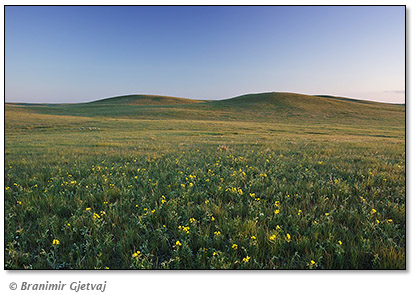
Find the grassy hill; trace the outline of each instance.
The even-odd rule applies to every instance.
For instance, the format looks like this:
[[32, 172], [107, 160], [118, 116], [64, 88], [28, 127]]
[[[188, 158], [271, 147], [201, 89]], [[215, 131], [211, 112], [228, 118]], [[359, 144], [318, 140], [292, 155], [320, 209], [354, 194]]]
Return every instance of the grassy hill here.
[[143, 119], [172, 119], [262, 122], [318, 123], [327, 124], [335, 123], [352, 124], [403, 124], [405, 115], [405, 106], [356, 100], [334, 97], [314, 96], [291, 93], [273, 93], [248, 94], [229, 99], [210, 101], [194, 100], [174, 97], [143, 95], [132, 95], [109, 98], [88, 103], [51, 105], [40, 104], [20, 105], [28, 110], [43, 114], [80, 116], [87, 117], [111, 117]]
[[328, 121], [362, 120], [387, 121], [395, 118], [401, 118], [404, 113], [404, 105], [396, 105], [365, 101], [334, 97], [314, 96], [291, 93], [280, 93], [273, 92], [269, 93], [249, 94], [215, 102], [215, 105], [223, 109], [233, 109], [245, 114], [247, 110], [253, 111], [259, 116], [265, 115], [266, 119], [279, 120], [290, 119], [299, 120]]
[[234, 269], [406, 269], [406, 241], [405, 106], [359, 101], [343, 98], [282, 93], [262, 93], [245, 95], [220, 101], [198, 101], [160, 96], [132, 95], [79, 104], [5, 104], [5, 167], [4, 176], [5, 208], [5, 269], [12, 269]]
[[112, 105], [115, 104], [138, 105], [165, 105], [184, 104], [197, 103], [204, 102], [201, 100], [195, 100], [175, 97], [154, 95], [125, 95], [121, 96], [106, 98], [87, 103], [90, 105], [104, 104], [108, 104]]

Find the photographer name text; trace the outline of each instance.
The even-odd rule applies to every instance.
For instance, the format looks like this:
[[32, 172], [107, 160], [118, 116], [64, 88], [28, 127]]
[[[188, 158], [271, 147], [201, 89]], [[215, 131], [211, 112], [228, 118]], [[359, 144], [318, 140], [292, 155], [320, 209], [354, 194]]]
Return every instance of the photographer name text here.
[[31, 283], [23, 281], [20, 285], [20, 290], [25, 291], [61, 291], [70, 290], [75, 292], [88, 291], [94, 291], [105, 292], [107, 281], [105, 281], [102, 283], [90, 283], [79, 281], [74, 281], [70, 283], [63, 283], [61, 281], [54, 283], [47, 281], [44, 283]]

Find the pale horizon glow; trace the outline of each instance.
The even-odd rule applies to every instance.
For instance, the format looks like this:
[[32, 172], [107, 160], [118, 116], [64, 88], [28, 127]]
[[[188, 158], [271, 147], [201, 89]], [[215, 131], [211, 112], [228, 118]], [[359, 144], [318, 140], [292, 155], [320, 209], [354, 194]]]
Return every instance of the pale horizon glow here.
[[86, 102], [119, 95], [134, 94], [166, 95], [194, 99], [225, 99], [245, 94], [267, 92], [289, 92], [313, 95], [328, 95], [392, 103], [405, 103], [405, 6], [174, 6], [162, 7], [144, 6], [123, 7], [117, 6], [5, 6], [5, 101], [27, 103], [67, 103]]

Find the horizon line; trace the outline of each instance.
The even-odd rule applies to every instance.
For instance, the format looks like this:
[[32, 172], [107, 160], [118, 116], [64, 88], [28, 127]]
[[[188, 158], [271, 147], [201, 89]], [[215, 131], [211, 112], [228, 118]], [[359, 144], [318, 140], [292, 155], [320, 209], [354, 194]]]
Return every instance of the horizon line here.
[[8, 101], [4, 97], [4, 104], [14, 104], [33, 105], [31, 104], [48, 105], [85, 104], [113, 98], [135, 95], [150, 96], [160, 97], [175, 98], [191, 100], [200, 101], [221, 101], [231, 99], [242, 96], [249, 95], [253, 95], [275, 93], [297, 94], [302, 95], [320, 97], [324, 97], [341, 98], [359, 101], [372, 102], [385, 104], [400, 105], [406, 105], [406, 94], [405, 97], [405, 102], [391, 102], [381, 101], [370, 99], [352, 97], [346, 96], [342, 96], [330, 94], [309, 94], [297, 92], [285, 91], [267, 91], [265, 92], [256, 92], [241, 94], [235, 96], [224, 98], [213, 99], [205, 98], [191, 98], [179, 96], [166, 95], [162, 94], [138, 93], [130, 93], [111, 96], [95, 99], [85, 101], [75, 102], [30, 102], [12, 101]]

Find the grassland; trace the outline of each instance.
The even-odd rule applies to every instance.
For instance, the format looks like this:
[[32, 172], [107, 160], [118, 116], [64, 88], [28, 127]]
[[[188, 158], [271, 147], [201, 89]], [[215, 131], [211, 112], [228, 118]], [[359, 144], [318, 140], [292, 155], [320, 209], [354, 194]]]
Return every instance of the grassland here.
[[131, 96], [83, 104], [61, 105], [39, 105], [5, 104], [5, 268], [10, 269], [348, 269], [402, 269], [406, 268], [405, 188], [405, 106], [363, 102], [339, 98], [281, 93], [266, 93], [213, 102], [146, 96]]

